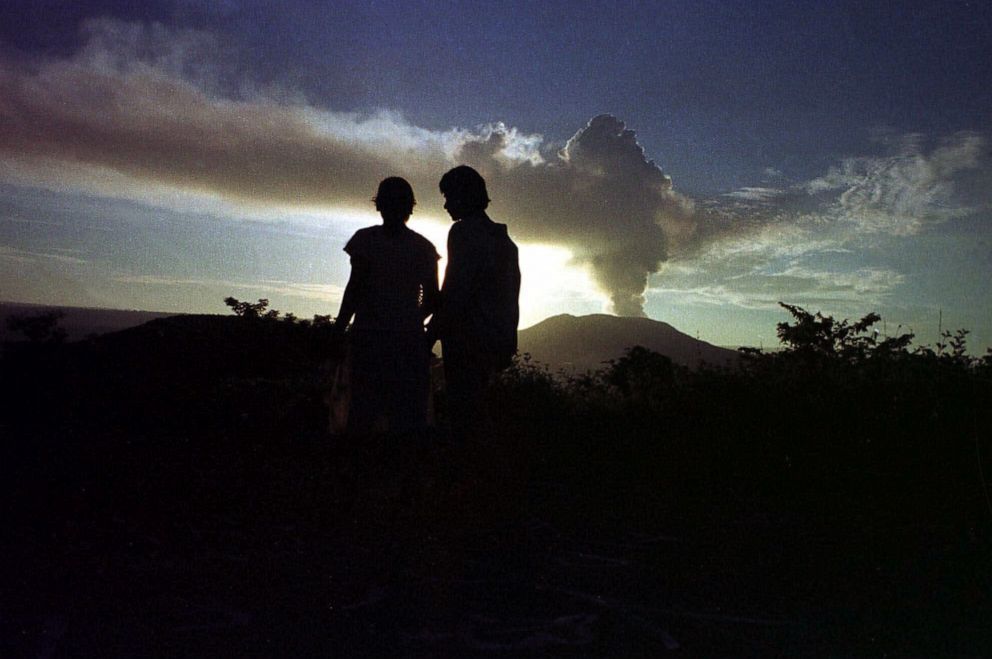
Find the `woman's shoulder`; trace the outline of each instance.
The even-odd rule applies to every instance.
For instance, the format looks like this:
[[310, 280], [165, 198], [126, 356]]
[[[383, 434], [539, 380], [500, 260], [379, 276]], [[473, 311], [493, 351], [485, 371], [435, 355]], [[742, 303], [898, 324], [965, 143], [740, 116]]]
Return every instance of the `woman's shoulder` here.
[[374, 226], [365, 227], [356, 231], [352, 236], [352, 240], [357, 238], [362, 239], [367, 239], [381, 232], [383, 227], [380, 225], [372, 225]]
[[414, 244], [417, 250], [433, 256], [439, 258], [436, 248], [432, 242], [421, 234], [407, 227], [407, 231], [409, 236], [410, 241]]
[[370, 243], [381, 229], [381, 226], [371, 226], [360, 229], [353, 234], [344, 247], [344, 251], [353, 255], [357, 252], [361, 252], [367, 249]]

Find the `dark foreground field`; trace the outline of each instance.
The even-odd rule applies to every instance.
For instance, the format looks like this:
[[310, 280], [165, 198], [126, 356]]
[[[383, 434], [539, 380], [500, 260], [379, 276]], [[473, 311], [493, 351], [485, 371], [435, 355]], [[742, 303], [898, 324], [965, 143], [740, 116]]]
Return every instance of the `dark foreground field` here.
[[942, 656], [980, 657], [992, 653], [992, 515], [987, 498], [990, 392], [987, 366], [958, 354], [930, 355], [870, 347], [864, 355], [802, 350], [752, 358], [736, 371], [683, 371], [652, 353], [635, 351], [596, 377], [561, 382], [526, 364], [507, 374], [492, 392], [490, 423], [471, 441], [454, 446], [440, 430], [424, 442], [342, 442], [325, 436], [325, 329], [278, 320], [178, 316], [80, 344], [7, 346], [3, 358], [3, 520], [0, 577], [0, 656], [56, 657], [219, 656]]

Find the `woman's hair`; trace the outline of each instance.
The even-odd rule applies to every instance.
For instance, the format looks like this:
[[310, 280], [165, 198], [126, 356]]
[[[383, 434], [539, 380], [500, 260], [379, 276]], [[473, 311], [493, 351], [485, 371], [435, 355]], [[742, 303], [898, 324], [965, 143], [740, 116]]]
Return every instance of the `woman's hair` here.
[[401, 223], [406, 221], [411, 214], [416, 203], [412, 187], [406, 180], [400, 177], [388, 177], [380, 183], [376, 194], [373, 199], [376, 209], [382, 213], [384, 222], [388, 223], [392, 222]]
[[444, 195], [457, 197], [462, 204], [474, 210], [485, 210], [490, 202], [484, 178], [474, 169], [465, 165], [461, 165], [450, 170], [444, 174], [439, 183], [440, 192]]

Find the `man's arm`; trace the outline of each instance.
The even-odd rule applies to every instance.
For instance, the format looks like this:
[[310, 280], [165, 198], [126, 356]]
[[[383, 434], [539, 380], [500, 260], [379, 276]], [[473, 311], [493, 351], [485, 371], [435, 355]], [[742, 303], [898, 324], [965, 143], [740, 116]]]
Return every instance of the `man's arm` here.
[[448, 258], [443, 288], [441, 293], [442, 303], [441, 315], [447, 317], [461, 313], [468, 307], [475, 288], [475, 279], [478, 273], [479, 259], [471, 239], [470, 228], [459, 222], [454, 224], [449, 232], [447, 244]]
[[439, 287], [437, 266], [436, 261], [429, 270], [423, 285], [422, 315], [425, 320], [437, 312], [439, 301]]

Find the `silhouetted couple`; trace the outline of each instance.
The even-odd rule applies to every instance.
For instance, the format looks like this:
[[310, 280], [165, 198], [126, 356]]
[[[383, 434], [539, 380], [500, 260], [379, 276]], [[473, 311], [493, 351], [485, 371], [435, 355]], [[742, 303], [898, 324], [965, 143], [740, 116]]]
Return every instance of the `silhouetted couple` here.
[[437, 265], [439, 255], [431, 242], [406, 226], [416, 202], [409, 182], [396, 176], [381, 181], [374, 201], [384, 223], [357, 231], [344, 248], [351, 258], [351, 273], [334, 328], [341, 333], [354, 315], [350, 338], [351, 376], [351, 404], [348, 420], [348, 432], [365, 433], [380, 429], [403, 433], [426, 429], [430, 382], [430, 354], [435, 341], [441, 342], [449, 417], [453, 433], [458, 437], [470, 432], [484, 412], [484, 393], [494, 374], [509, 365], [516, 350], [520, 280], [517, 247], [509, 237], [505, 225], [493, 222], [485, 212], [490, 200], [483, 177], [471, 167], [459, 166], [447, 172], [438, 184], [453, 223], [448, 236], [444, 286], [439, 291]]

